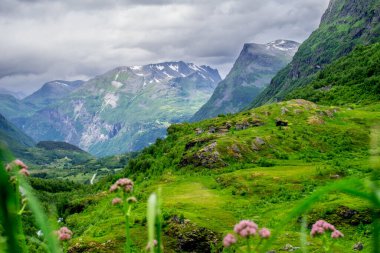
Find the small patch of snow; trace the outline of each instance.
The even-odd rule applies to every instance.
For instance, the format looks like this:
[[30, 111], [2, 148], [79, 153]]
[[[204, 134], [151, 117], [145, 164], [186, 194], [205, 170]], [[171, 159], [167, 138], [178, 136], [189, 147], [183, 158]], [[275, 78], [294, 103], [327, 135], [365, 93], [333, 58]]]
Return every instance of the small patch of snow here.
[[135, 70], [141, 70], [142, 68], [142, 66], [138, 65], [140, 66], [133, 66], [129, 67], [130, 69]]
[[54, 81], [53, 84], [55, 84], [67, 87], [70, 86], [68, 84], [56, 81]]
[[162, 65], [157, 65], [156, 68], [161, 71], [166, 67]]
[[165, 71], [162, 73], [164, 74], [170, 78], [173, 78], [173, 76], [169, 74]]
[[123, 83], [117, 81], [113, 81], [111, 82], [112, 86], [114, 86], [115, 88], [119, 88], [123, 86]]
[[117, 103], [119, 98], [118, 95], [111, 93], [107, 93], [104, 97], [104, 104], [105, 106], [109, 105], [113, 108], [116, 108], [117, 107]]
[[169, 67], [174, 71], [178, 72], [179, 70], [179, 66], [177, 65], [170, 64]]

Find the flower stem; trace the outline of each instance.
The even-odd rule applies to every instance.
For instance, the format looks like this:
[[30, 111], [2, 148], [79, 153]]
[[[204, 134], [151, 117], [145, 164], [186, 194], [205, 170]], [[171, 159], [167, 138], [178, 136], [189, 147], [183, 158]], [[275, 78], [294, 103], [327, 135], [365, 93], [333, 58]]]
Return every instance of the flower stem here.
[[247, 253], [252, 253], [251, 248], [250, 241], [250, 237], [247, 237]]
[[131, 245], [130, 230], [130, 226], [129, 221], [131, 208], [129, 204], [126, 200], [126, 195], [124, 192], [124, 213], [125, 215], [126, 237], [125, 252], [127, 253], [131, 253]]

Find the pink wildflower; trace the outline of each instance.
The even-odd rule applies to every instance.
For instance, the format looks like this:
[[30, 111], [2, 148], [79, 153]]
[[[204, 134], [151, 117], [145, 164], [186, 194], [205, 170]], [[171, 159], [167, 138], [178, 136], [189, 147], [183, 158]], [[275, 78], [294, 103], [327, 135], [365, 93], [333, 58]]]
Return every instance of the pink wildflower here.
[[256, 234], [258, 228], [257, 224], [251, 221], [247, 220], [243, 220], [239, 222], [239, 223], [235, 225], [234, 229], [235, 233], [239, 234], [240, 236], [245, 237]]
[[313, 224], [311, 232], [311, 236], [315, 236], [319, 234], [323, 234], [327, 231], [332, 231], [331, 237], [334, 238], [342, 237], [343, 235], [340, 231], [336, 230], [336, 228], [331, 224], [323, 220], [319, 220]]
[[[146, 249], [148, 252], [151, 248], [150, 242], [148, 242], [146, 248]], [[158, 243], [157, 240], [153, 240], [153, 247], [157, 246]]]
[[263, 238], [269, 238], [271, 234], [269, 229], [265, 228], [262, 228], [259, 232], [260, 237]]
[[15, 164], [20, 167], [26, 169], [28, 169], [28, 167], [29, 166], [25, 165], [25, 163], [18, 159], [17, 159], [13, 161], [14, 163]]
[[71, 239], [72, 235], [72, 231], [66, 227], [62, 227], [57, 231], [56, 232], [58, 236], [59, 240], [63, 241]]
[[224, 247], [228, 248], [229, 247], [233, 244], [235, 244], [237, 240], [236, 240], [235, 236], [231, 234], [228, 234], [224, 237], [223, 242]]
[[112, 192], [117, 190], [118, 189], [118, 185], [114, 184], [110, 187], [109, 191]]
[[112, 201], [112, 205], [117, 205], [121, 203], [122, 201], [122, 199], [120, 198], [114, 198]]
[[19, 173], [25, 176], [29, 176], [30, 175], [29, 171], [25, 168], [21, 168], [23, 169], [19, 170]]
[[130, 192], [134, 189], [133, 188], [134, 183], [130, 179], [126, 178], [120, 178], [122, 179], [118, 179], [110, 188], [110, 192], [116, 191], [119, 187], [123, 188], [125, 192]]
[[331, 235], [331, 237], [335, 239], [340, 237], [344, 237], [343, 233], [342, 233], [338, 230], [334, 230]]

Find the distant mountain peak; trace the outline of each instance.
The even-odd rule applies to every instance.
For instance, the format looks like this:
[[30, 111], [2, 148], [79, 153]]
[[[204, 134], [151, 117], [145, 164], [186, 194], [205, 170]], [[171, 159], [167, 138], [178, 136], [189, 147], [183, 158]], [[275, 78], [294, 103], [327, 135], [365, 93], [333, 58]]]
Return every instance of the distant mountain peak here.
[[279, 39], [268, 43], [266, 45], [268, 49], [270, 48], [274, 48], [283, 51], [294, 51], [294, 53], [297, 51], [300, 44], [300, 43], [294, 41], [288, 40]]
[[197, 72], [203, 78], [215, 83], [215, 86], [221, 79], [218, 70], [211, 68], [210, 66], [204, 65], [199, 66], [193, 63], [187, 63], [183, 61], [170, 61], [158, 63], [143, 65], [136, 65], [130, 66], [118, 67], [113, 70], [114, 74], [114, 79], [112, 85], [117, 88], [121, 88], [123, 86], [123, 82], [119, 80], [120, 74], [124, 72], [128, 72], [132, 73], [137, 76], [144, 79], [144, 87], [148, 84], [154, 84], [167, 83], [169, 80], [181, 77], [188, 77]]
[[239, 111], [248, 106], [252, 99], [260, 93], [263, 88], [269, 85], [271, 79], [278, 71], [289, 63], [298, 49], [299, 43], [288, 40], [276, 40], [265, 44], [251, 43], [246, 43], [243, 48], [233, 67], [225, 79], [219, 83], [213, 94], [207, 103], [192, 117], [191, 121], [195, 121], [216, 116], [219, 114], [234, 113]]

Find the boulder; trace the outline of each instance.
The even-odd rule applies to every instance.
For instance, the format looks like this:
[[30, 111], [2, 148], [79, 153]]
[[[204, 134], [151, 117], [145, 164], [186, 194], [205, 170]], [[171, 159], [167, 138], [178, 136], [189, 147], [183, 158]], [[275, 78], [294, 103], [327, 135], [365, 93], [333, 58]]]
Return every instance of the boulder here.
[[309, 123], [307, 124], [314, 125], [321, 125], [325, 123], [324, 121], [321, 117], [314, 115], [315, 116], [310, 116], [307, 121]]
[[357, 243], [353, 246], [353, 250], [357, 251], [361, 251], [365, 248], [364, 247], [363, 243], [359, 242]]
[[287, 121], [283, 121], [278, 119], [276, 121], [276, 126], [283, 127], [284, 126], [288, 126], [288, 122]]
[[204, 132], [203, 129], [199, 128], [196, 128], [195, 131], [197, 135], [199, 135], [203, 133]]
[[288, 113], [289, 111], [286, 107], [282, 107], [281, 110], [281, 115], [284, 115]]

